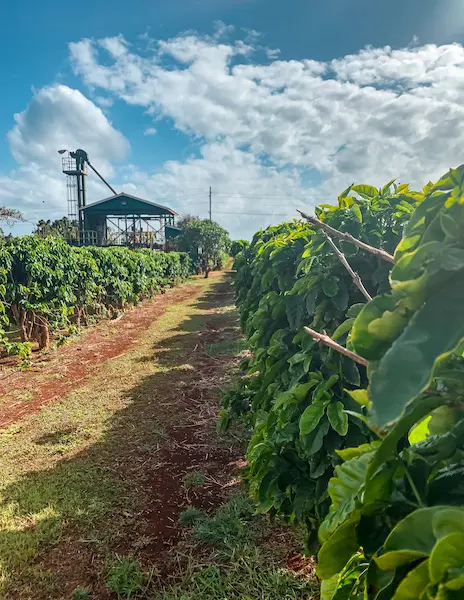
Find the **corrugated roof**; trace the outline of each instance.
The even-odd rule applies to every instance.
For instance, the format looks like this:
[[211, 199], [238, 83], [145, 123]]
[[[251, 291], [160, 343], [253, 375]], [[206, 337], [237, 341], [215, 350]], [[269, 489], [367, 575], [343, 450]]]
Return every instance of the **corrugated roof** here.
[[81, 208], [82, 211], [95, 212], [111, 214], [125, 214], [131, 214], [135, 211], [138, 214], [167, 214], [178, 215], [175, 211], [168, 207], [124, 193], [121, 193], [98, 201]]

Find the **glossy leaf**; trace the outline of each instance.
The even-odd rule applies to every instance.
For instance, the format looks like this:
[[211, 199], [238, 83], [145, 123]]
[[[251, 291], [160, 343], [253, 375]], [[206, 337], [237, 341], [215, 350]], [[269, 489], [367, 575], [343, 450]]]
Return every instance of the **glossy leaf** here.
[[327, 415], [330, 424], [334, 430], [342, 436], [346, 436], [348, 429], [348, 417], [344, 410], [344, 405], [339, 401], [332, 401], [327, 408]]
[[[431, 379], [435, 361], [441, 355], [454, 349], [464, 335], [464, 321], [461, 317], [464, 300], [464, 275], [452, 279], [448, 284], [441, 287], [436, 294], [426, 301], [421, 309], [415, 314], [404, 331], [393, 344], [380, 362], [378, 368], [372, 376], [369, 391], [373, 406], [377, 425], [383, 426], [399, 417], [408, 403], [427, 387]], [[441, 308], [446, 304], [446, 312]]]

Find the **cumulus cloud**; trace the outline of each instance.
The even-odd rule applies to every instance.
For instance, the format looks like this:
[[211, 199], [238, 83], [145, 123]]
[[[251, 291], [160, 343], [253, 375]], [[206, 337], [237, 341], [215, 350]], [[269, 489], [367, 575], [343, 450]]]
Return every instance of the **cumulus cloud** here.
[[[221, 25], [213, 37], [190, 33], [165, 40], [152, 40], [142, 52], [121, 36], [98, 40], [84, 39], [69, 45], [71, 62], [75, 72], [96, 97], [124, 101], [153, 116], [154, 124], [166, 117], [179, 130], [192, 136], [199, 148], [199, 155], [159, 165], [154, 173], [144, 173], [131, 164], [115, 184], [136, 194], [171, 204], [181, 212], [206, 212], [208, 186], [213, 186], [213, 215], [235, 235], [251, 235], [257, 227], [294, 215], [294, 206], [334, 200], [335, 194], [355, 181], [380, 185], [395, 177], [419, 187], [462, 161], [461, 151], [464, 141], [464, 49], [460, 44], [410, 46], [403, 49], [366, 47], [355, 53], [326, 62], [311, 60], [278, 60], [278, 53], [262, 46], [257, 32], [245, 32], [244, 40], [230, 41], [232, 31]], [[127, 153], [127, 141], [114, 129], [99, 108], [75, 90], [56, 86], [39, 91], [26, 111], [17, 116], [17, 124], [9, 135], [11, 150], [23, 169], [31, 160], [47, 164], [50, 159], [46, 148], [80, 144], [107, 165]], [[83, 129], [75, 112], [64, 110], [70, 104], [79, 108], [93, 124], [85, 129], [87, 138], [61, 139]], [[11, 194], [11, 183], [2, 187]]]
[[[65, 177], [61, 173], [61, 160], [57, 153], [59, 149], [75, 149], [83, 146], [105, 176], [111, 177], [115, 175], [111, 161], [125, 159], [129, 150], [129, 143], [122, 133], [115, 129], [100, 109], [80, 92], [63, 85], [55, 85], [43, 88], [34, 95], [25, 110], [15, 115], [16, 124], [7, 135], [11, 152], [19, 166], [12, 172], [0, 176], [0, 203], [23, 210], [27, 218], [32, 220], [46, 216], [51, 217], [65, 214], [67, 210], [66, 199]], [[96, 199], [105, 192], [100, 184], [92, 180], [88, 185], [89, 197]]]
[[[389, 47], [361, 49], [358, 53], [324, 63], [312, 60], [276, 60], [263, 64], [253, 63], [253, 48], [240, 42], [224, 43], [217, 39], [190, 34], [165, 41], [159, 41], [150, 57], [140, 57], [118, 37], [125, 50], [117, 57], [104, 55], [108, 40], [84, 40], [69, 46], [75, 71], [88, 85], [100, 87], [129, 103], [144, 107], [157, 118], [169, 116], [178, 128], [210, 143], [217, 140], [227, 140], [235, 148], [247, 148], [256, 156], [264, 156], [276, 167], [294, 166], [316, 170], [336, 187], [361, 179], [377, 182], [398, 176], [417, 185], [440, 174], [450, 166], [457, 164], [464, 137], [464, 48], [458, 44], [411, 47], [396, 50]], [[246, 65], [239, 57], [247, 57]]]
[[149, 136], [156, 135], [157, 131], [156, 128], [152, 127], [149, 127], [144, 130], [144, 134], [145, 136]]

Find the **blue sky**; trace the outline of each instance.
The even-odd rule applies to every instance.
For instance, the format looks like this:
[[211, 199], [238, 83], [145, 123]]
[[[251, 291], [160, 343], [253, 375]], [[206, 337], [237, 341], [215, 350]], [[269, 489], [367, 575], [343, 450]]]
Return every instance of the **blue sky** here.
[[[146, 198], [166, 202], [179, 211], [206, 215], [208, 187], [212, 185], [215, 218], [231, 230], [233, 237], [249, 236], [258, 228], [294, 215], [295, 207], [326, 201], [355, 180], [378, 184], [394, 175], [417, 186], [463, 161], [464, 121], [464, 0], [327, 0], [323, 2], [295, 0], [230, 0], [110, 1], [67, 3], [50, 0], [41, 4], [24, 0], [4, 7], [0, 27], [0, 76], [4, 86], [0, 116], [0, 203], [21, 209], [29, 221], [66, 214], [66, 191], [56, 150], [61, 146], [85, 148], [115, 186]], [[89, 177], [89, 196], [94, 201], [107, 195], [104, 189]]]

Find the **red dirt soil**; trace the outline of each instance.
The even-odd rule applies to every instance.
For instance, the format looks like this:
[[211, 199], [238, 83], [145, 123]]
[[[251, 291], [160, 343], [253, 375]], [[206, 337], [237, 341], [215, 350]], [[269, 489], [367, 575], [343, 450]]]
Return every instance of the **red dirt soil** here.
[[[83, 333], [80, 338], [66, 346], [51, 351], [45, 355], [40, 355], [33, 363], [32, 371], [15, 371], [0, 378], [0, 396], [3, 400], [0, 405], [0, 429], [9, 426], [27, 415], [37, 413], [46, 405], [64, 396], [81, 385], [83, 380], [99, 365], [111, 359], [117, 358], [136, 344], [138, 339], [146, 332], [147, 326], [162, 315], [171, 306], [203, 293], [200, 286], [186, 285], [181, 287], [169, 289], [166, 293], [144, 302], [126, 313], [118, 320], [102, 322]], [[20, 398], [27, 394], [27, 400]]]

